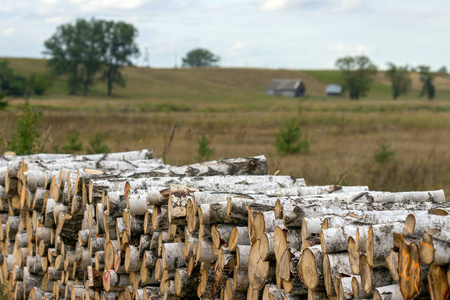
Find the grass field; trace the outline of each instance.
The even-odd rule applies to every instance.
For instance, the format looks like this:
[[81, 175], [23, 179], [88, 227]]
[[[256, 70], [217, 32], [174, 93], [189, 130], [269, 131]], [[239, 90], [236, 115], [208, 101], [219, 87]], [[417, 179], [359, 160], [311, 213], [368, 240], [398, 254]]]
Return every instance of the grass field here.
[[[396, 101], [390, 100], [390, 87], [382, 73], [377, 75], [374, 88], [367, 98], [352, 102], [344, 97], [329, 98], [323, 95], [326, 84], [338, 82], [338, 71], [310, 70], [305, 71], [250, 69], [166, 69], [126, 68], [127, 88], [116, 89], [114, 97], [107, 98], [105, 84], [98, 82], [88, 96], [68, 96], [63, 80], [57, 79], [48, 93], [41, 97], [32, 97], [29, 102], [45, 112], [39, 130], [50, 133], [45, 149], [50, 152], [65, 143], [66, 135], [78, 130], [84, 143], [97, 131], [106, 135], [105, 141], [112, 151], [153, 148], [157, 157], [161, 155], [173, 127], [177, 123], [174, 141], [167, 155], [167, 162], [171, 164], [184, 164], [200, 161], [196, 152], [198, 135], [205, 134], [210, 140], [214, 151], [212, 159], [263, 154], [267, 156], [271, 173], [286, 174], [305, 178], [307, 184], [334, 184], [345, 174], [344, 184], [367, 185], [372, 189], [397, 191], [404, 190], [444, 189], [450, 194], [450, 78], [439, 77], [435, 79], [437, 98], [431, 102], [418, 96], [420, 84], [417, 74], [412, 74], [413, 88], [409, 95]], [[274, 144], [276, 135], [283, 123], [292, 118], [297, 118], [310, 141], [311, 146], [308, 153], [285, 156], [277, 155]], [[265, 88], [273, 77], [282, 78], [302, 77], [307, 89], [306, 96], [300, 99], [271, 97], [265, 95]], [[0, 136], [6, 138], [14, 125], [17, 105], [24, 99], [10, 99], [10, 107], [0, 113]], [[45, 62], [41, 60], [11, 59], [11, 66], [21, 75], [45, 71]], [[374, 155], [383, 140], [395, 154], [393, 161], [384, 164], [374, 161]]]

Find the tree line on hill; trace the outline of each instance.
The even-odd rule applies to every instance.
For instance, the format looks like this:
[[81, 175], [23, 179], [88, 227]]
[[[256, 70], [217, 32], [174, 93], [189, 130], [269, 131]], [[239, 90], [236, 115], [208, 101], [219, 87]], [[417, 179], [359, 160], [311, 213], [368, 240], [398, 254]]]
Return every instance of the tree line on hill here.
[[[105, 80], [107, 87], [107, 94], [111, 97], [114, 86], [125, 86], [125, 79], [122, 73], [122, 67], [132, 65], [132, 58], [139, 57], [139, 49], [135, 41], [138, 31], [133, 25], [120, 21], [116, 22], [92, 18], [90, 20], [78, 19], [73, 23], [60, 25], [49, 39], [44, 42], [45, 49], [43, 53], [49, 56], [48, 64], [52, 70], [51, 75], [45, 74], [33, 74], [28, 78], [14, 74], [7, 61], [0, 61], [0, 95], [27, 95], [32, 92], [40, 96], [50, 85], [52, 76], [64, 76], [71, 95], [81, 92], [86, 95], [97, 79]], [[344, 90], [348, 92], [351, 100], [356, 100], [367, 95], [373, 85], [377, 69], [367, 56], [349, 56], [336, 59], [336, 66], [341, 70], [340, 79]], [[435, 95], [434, 77], [439, 74], [447, 75], [447, 69], [443, 67], [436, 73], [431, 71], [429, 66], [419, 66], [415, 69], [407, 66], [397, 66], [390, 62], [384, 76], [391, 82], [392, 97], [395, 101], [399, 96], [406, 95], [411, 86], [410, 72], [418, 71], [422, 83], [421, 96], [426, 96], [431, 100]], [[218, 67], [219, 57], [207, 49], [199, 48], [190, 51], [182, 59], [182, 66], [191, 68], [212, 67]]]
[[[359, 98], [365, 96], [370, 89], [373, 83], [373, 79], [377, 72], [377, 68], [370, 60], [367, 56], [349, 56], [337, 59], [336, 66], [341, 70], [340, 79], [344, 89], [348, 91], [351, 100], [359, 100]], [[437, 74], [431, 71], [430, 67], [422, 65], [417, 67], [417, 69], [411, 68], [408, 65], [404, 66], [397, 66], [389, 61], [387, 70], [385, 73], [386, 78], [391, 82], [391, 90], [394, 101], [401, 95], [406, 95], [411, 86], [411, 81], [410, 72], [418, 72], [422, 83], [422, 88], [420, 92], [420, 96], [426, 96], [431, 101], [435, 95], [435, 87], [433, 83], [436, 74], [447, 75], [447, 70], [445, 66], [440, 69]]]

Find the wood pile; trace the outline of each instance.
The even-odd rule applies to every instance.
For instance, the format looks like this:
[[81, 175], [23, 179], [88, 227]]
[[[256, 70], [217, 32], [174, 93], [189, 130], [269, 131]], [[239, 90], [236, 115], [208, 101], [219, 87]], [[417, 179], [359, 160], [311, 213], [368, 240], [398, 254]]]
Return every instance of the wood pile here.
[[219, 160], [184, 166], [170, 166], [155, 158], [151, 150], [78, 156], [55, 154], [42, 154], [26, 156], [4, 156], [0, 158], [0, 259], [1, 267], [0, 278], [9, 299], [135, 300], [192, 298], [213, 299], [414, 299], [448, 299], [450, 275], [450, 208], [442, 191], [388, 193], [371, 191], [366, 186], [306, 186], [304, 179], [285, 176], [269, 176], [265, 156]]

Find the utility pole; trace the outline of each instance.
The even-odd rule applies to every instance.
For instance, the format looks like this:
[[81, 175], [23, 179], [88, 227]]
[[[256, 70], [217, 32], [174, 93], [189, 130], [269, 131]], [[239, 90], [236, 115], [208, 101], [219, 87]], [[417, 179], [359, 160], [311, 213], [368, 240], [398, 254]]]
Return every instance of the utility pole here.
[[144, 65], [149, 68], [150, 68], [150, 60], [148, 47], [146, 45], [145, 49], [144, 60]]

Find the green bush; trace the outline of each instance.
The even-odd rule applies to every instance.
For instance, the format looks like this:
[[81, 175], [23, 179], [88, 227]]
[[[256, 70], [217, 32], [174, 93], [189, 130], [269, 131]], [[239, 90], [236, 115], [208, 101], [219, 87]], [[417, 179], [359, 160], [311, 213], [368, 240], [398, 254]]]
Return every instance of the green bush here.
[[4, 93], [0, 93], [0, 110], [5, 109], [8, 104], [7, 100], [3, 100], [6, 96], [6, 94]]
[[277, 135], [275, 144], [277, 152], [283, 155], [292, 154], [303, 152], [308, 150], [310, 146], [309, 140], [306, 138], [302, 138], [301, 128], [296, 119], [292, 119], [285, 123]]
[[66, 137], [66, 142], [62, 147], [64, 153], [70, 153], [72, 154], [78, 151], [81, 151], [83, 147], [83, 146], [82, 142], [79, 139], [79, 133], [78, 131], [74, 131]]
[[203, 134], [201, 134], [201, 136], [197, 139], [198, 145], [198, 147], [197, 152], [201, 159], [204, 160], [209, 160], [214, 151], [209, 145], [210, 145], [210, 142], [208, 138]]
[[395, 151], [390, 151], [390, 144], [387, 144], [384, 140], [378, 144], [378, 148], [375, 154], [374, 159], [377, 162], [383, 164], [387, 163], [393, 160], [395, 155]]
[[42, 95], [50, 86], [50, 81], [47, 76], [37, 73], [38, 74], [33, 74], [29, 79], [29, 83], [31, 88], [36, 95]]
[[42, 116], [42, 112], [38, 111], [27, 102], [21, 106], [21, 116], [17, 119], [17, 123], [12, 130], [11, 134], [8, 139], [9, 145], [9, 150], [13, 151], [18, 155], [27, 155], [35, 153], [42, 150], [41, 145], [40, 134], [37, 128]]
[[89, 145], [86, 149], [87, 153], [89, 154], [106, 153], [110, 152], [110, 151], [109, 147], [105, 144], [104, 143], [105, 136], [102, 134], [98, 132], [96, 132], [89, 140]]

